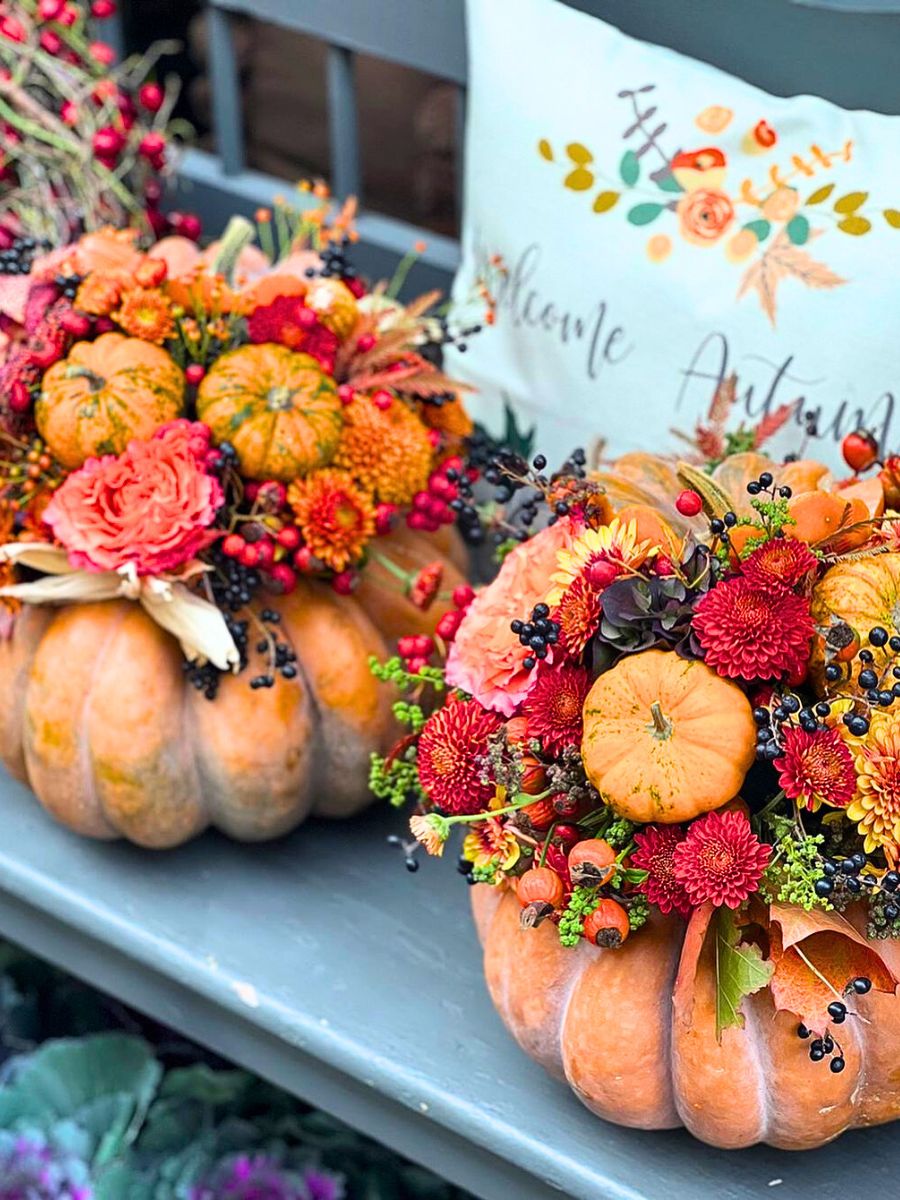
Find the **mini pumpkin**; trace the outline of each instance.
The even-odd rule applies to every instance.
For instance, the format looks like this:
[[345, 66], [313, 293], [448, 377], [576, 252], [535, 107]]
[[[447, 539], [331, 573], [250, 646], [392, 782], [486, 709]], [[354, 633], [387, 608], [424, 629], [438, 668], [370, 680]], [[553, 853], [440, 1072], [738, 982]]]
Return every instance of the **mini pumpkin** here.
[[[862, 642], [873, 655], [875, 668], [880, 674], [899, 657], [888, 644], [882, 647], [867, 645], [868, 632], [875, 626], [881, 626], [892, 636], [900, 632], [900, 553], [891, 552], [854, 561], [840, 562], [829, 569], [814, 587], [811, 609], [817, 632], [811, 655], [810, 674], [820, 694], [824, 693], [824, 668], [828, 660], [842, 661], [842, 656], [829, 650], [829, 645], [838, 646], [843, 640], [841, 626], [848, 626], [854, 636], [853, 643]], [[854, 681], [865, 665], [856, 656], [843, 668]]]
[[42, 391], [35, 407], [35, 420], [40, 433], [53, 455], [70, 470], [80, 467], [88, 457], [121, 453], [131, 439], [148, 439], [157, 428], [182, 414], [184, 407], [184, 374], [165, 350], [144, 340], [107, 332], [92, 342], [77, 342], [67, 357], [51, 366], [44, 375]]
[[[396, 632], [429, 634], [446, 607], [437, 602], [426, 615], [413, 608], [401, 592], [366, 587], [365, 598], [337, 596], [325, 583], [301, 580], [295, 592], [274, 602], [281, 615], [281, 629], [297, 655], [297, 676], [289, 680], [278, 674], [273, 688], [251, 690], [252, 664], [237, 676], [222, 676], [218, 697], [207, 701], [185, 678], [180, 646], [136, 604], [126, 600], [59, 607], [27, 606], [16, 616], [11, 637], [0, 641], [0, 758], [11, 773], [29, 784], [47, 811], [81, 835], [106, 839], [121, 837], [154, 848], [177, 846], [212, 825], [242, 841], [268, 840], [296, 827], [311, 813], [335, 817], [348, 816], [368, 804], [369, 755], [395, 739], [389, 690], [379, 685], [369, 671], [368, 656], [386, 657]], [[411, 568], [435, 561], [434, 539], [401, 530], [381, 540], [385, 554]], [[463, 580], [450, 558], [444, 558], [445, 583], [450, 590]]]
[[587, 775], [605, 802], [624, 818], [639, 822], [678, 823], [719, 807], [731, 800], [738, 792], [755, 757], [756, 731], [750, 704], [739, 687], [723, 679], [701, 661], [683, 659], [672, 652], [649, 650], [624, 658], [595, 681], [585, 701], [582, 754]]
[[222, 355], [203, 378], [197, 393], [197, 416], [211, 428], [216, 442], [230, 442], [237, 451], [243, 473], [253, 479], [275, 479], [289, 482], [331, 462], [338, 445], [342, 428], [342, 406], [334, 380], [323, 371], [317, 359], [274, 343], [241, 346]]
[[[669, 1129], [684, 1125], [696, 1138], [729, 1150], [763, 1142], [788, 1150], [810, 1149], [826, 1143], [850, 1127], [876, 1124], [900, 1117], [900, 1080], [896, 1071], [900, 1046], [900, 998], [891, 991], [891, 976], [900, 977], [900, 943], [890, 939], [874, 943], [884, 972], [883, 988], [853, 999], [861, 1018], [841, 1024], [840, 1042], [846, 1067], [840, 1074], [809, 1058], [809, 1042], [798, 1037], [798, 1015], [779, 1007], [769, 986], [742, 1001], [744, 1025], [716, 1029], [716, 938], [709, 906], [696, 910], [687, 927], [679, 917], [655, 914], [640, 931], [616, 949], [582, 946], [577, 952], [561, 945], [556, 927], [548, 921], [535, 928], [520, 929], [520, 906], [511, 890], [477, 884], [472, 890], [473, 911], [484, 951], [484, 973], [495, 1008], [520, 1046], [551, 1074], [564, 1081], [593, 1113], [616, 1124], [645, 1129]], [[848, 914], [859, 935], [865, 917], [850, 910]], [[603, 913], [599, 941], [613, 925]], [[598, 1037], [598, 1020], [610, 1034]], [[596, 934], [596, 920], [584, 929]]]

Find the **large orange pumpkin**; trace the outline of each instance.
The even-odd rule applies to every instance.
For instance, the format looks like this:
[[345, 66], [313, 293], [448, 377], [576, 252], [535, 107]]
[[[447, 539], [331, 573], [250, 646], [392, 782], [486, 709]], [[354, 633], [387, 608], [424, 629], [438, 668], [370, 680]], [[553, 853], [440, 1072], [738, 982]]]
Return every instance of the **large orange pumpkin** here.
[[[708, 934], [709, 910], [697, 910], [688, 927], [678, 918], [657, 916], [618, 949], [601, 949], [583, 942], [576, 951], [561, 945], [554, 925], [522, 930], [519, 903], [512, 891], [480, 885], [473, 888], [473, 908], [483, 947], [486, 980], [497, 1011], [521, 1047], [552, 1074], [566, 1081], [586, 1107], [610, 1122], [645, 1129], [666, 1129], [684, 1125], [701, 1140], [723, 1148], [741, 1148], [760, 1142], [791, 1150], [818, 1147], [851, 1127], [877, 1124], [900, 1117], [900, 996], [874, 990], [853, 1002], [862, 1017], [839, 1026], [845, 1069], [840, 1075], [809, 1059], [809, 1043], [797, 1037], [798, 1017], [778, 1010], [768, 987], [744, 1000], [745, 1025], [716, 1032], [716, 944]], [[890, 939], [877, 943], [877, 953], [895, 977], [900, 975], [900, 944]]]
[[342, 428], [341, 404], [335, 383], [315, 358], [274, 343], [243, 346], [223, 354], [210, 369], [200, 385], [197, 396], [197, 416], [211, 428], [216, 442], [230, 441], [238, 453], [242, 472], [251, 478], [290, 481], [328, 463], [336, 451]]
[[[348, 816], [368, 803], [369, 755], [395, 739], [389, 691], [374, 680], [368, 666], [369, 655], [385, 658], [397, 633], [429, 633], [445, 608], [438, 604], [423, 615], [401, 593], [367, 583], [362, 594], [341, 598], [323, 583], [302, 582], [295, 592], [276, 601], [284, 633], [297, 655], [298, 675], [290, 680], [277, 675], [274, 688], [250, 690], [253, 665], [237, 676], [223, 676], [218, 697], [210, 702], [187, 683], [180, 646], [134, 603], [126, 601], [72, 605], [54, 609], [29, 605], [18, 614], [10, 640], [0, 640], [0, 758], [11, 773], [28, 783], [55, 818], [83, 835], [100, 838], [122, 837], [151, 848], [181, 844], [211, 824], [240, 840], [262, 840], [283, 834], [313, 814]], [[404, 530], [381, 540], [386, 554], [410, 570], [435, 560], [435, 541]], [[445, 558], [445, 586], [452, 589], [463, 577], [450, 560]]]
[[623, 658], [595, 681], [585, 701], [582, 753], [586, 773], [606, 803], [622, 816], [637, 822], [680, 822], [716, 808], [731, 800], [738, 792], [755, 757], [756, 733], [751, 707], [743, 692], [698, 660], [688, 660], [663, 650], [649, 650]]
[[107, 332], [92, 342], [77, 342], [66, 358], [52, 365], [44, 375], [42, 391], [34, 410], [37, 427], [53, 455], [70, 470], [80, 467], [88, 457], [121, 453], [132, 439], [147, 439], [162, 425], [182, 414], [184, 406], [184, 377], [182, 371], [165, 350], [144, 340]]

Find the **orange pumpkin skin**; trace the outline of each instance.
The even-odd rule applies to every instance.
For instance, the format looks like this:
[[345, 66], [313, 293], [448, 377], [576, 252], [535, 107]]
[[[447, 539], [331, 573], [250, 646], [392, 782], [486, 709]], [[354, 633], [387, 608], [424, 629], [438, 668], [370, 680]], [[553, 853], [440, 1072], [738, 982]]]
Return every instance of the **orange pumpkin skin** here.
[[582, 754], [587, 775], [604, 800], [620, 815], [636, 822], [678, 823], [724, 805], [737, 794], [755, 757], [756, 730], [749, 702], [737, 686], [719, 677], [700, 660], [684, 660], [673, 652], [650, 650], [625, 657], [595, 681], [585, 701]]
[[[143, 846], [159, 848], [181, 844], [211, 824], [243, 842], [270, 839], [291, 830], [311, 814], [346, 817], [368, 804], [369, 756], [395, 740], [390, 691], [371, 676], [367, 658], [387, 656], [394, 638], [383, 630], [377, 598], [364, 605], [355, 597], [340, 597], [326, 584], [302, 580], [295, 592], [276, 601], [284, 634], [297, 654], [298, 675], [290, 681], [277, 674], [274, 688], [251, 690], [252, 665], [238, 676], [223, 676], [216, 700], [208, 701], [185, 681], [179, 645], [134, 603], [121, 601], [49, 608], [25, 606], [17, 617], [12, 637], [0, 642], [0, 758], [11, 773], [29, 784], [49, 813], [79, 834], [99, 838], [124, 837]], [[421, 615], [404, 599], [411, 632], [431, 632], [446, 606], [439, 604]], [[435, 557], [430, 541], [411, 534], [404, 547], [407, 558], [423, 565]], [[444, 565], [449, 589], [463, 580], [449, 561]], [[388, 602], [389, 625], [397, 621], [396, 609]], [[392, 553], [391, 537], [382, 540], [386, 554]]]
[[[744, 1001], [745, 1026], [727, 1028], [716, 1040], [714, 939], [706, 936], [709, 911], [697, 910], [688, 927], [678, 918], [656, 915], [620, 948], [563, 947], [552, 924], [520, 930], [519, 904], [511, 891], [479, 884], [472, 889], [473, 911], [484, 951], [485, 977], [495, 1008], [520, 1046], [549, 1072], [566, 1081], [581, 1101], [598, 1116], [617, 1124], [644, 1129], [668, 1129], [684, 1125], [696, 1138], [730, 1150], [764, 1142], [788, 1150], [811, 1149], [830, 1141], [850, 1127], [877, 1124], [900, 1117], [900, 996], [873, 991], [855, 1005], [864, 1019], [842, 1024], [840, 1038], [847, 1069], [837, 1075], [808, 1059], [808, 1043], [797, 1037], [798, 1017], [776, 1008], [768, 988]], [[900, 945], [889, 940], [878, 943], [878, 952], [895, 974], [900, 966]], [[598, 1020], [610, 1034], [598, 1037]]]
[[132, 439], [148, 439], [161, 425], [180, 416], [184, 409], [184, 374], [165, 350], [144, 340], [107, 332], [92, 342], [76, 342], [67, 358], [53, 364], [44, 375], [42, 391], [34, 410], [37, 427], [53, 455], [70, 470], [80, 467], [88, 457], [121, 453]]
[[334, 380], [324, 372], [316, 359], [276, 344], [242, 346], [221, 356], [203, 379], [197, 393], [197, 417], [211, 427], [215, 442], [229, 441], [237, 451], [243, 473], [253, 479], [275, 479], [288, 482], [330, 462], [336, 450], [342, 429], [341, 403]]

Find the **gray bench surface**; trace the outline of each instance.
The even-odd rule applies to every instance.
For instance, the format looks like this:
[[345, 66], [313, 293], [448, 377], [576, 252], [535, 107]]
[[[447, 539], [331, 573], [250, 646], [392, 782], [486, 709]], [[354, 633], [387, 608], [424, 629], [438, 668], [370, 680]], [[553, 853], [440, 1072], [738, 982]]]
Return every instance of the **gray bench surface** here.
[[[594, 1118], [515, 1047], [492, 1010], [483, 985], [479, 950], [471, 927], [465, 887], [449, 862], [426, 862], [417, 876], [407, 874], [383, 835], [402, 826], [399, 814], [378, 812], [348, 824], [313, 823], [277, 845], [239, 846], [211, 834], [176, 852], [159, 853], [81, 840], [53, 823], [27, 791], [0, 773], [0, 933], [338, 1116], [488, 1200], [656, 1200], [845, 1199], [852, 1195], [895, 1197], [900, 1176], [900, 1137], [893, 1127], [854, 1133], [819, 1153], [796, 1155], [761, 1149], [726, 1155], [701, 1145], [682, 1132], [644, 1133], [613, 1127]], [[617, 1037], [598, 1012], [597, 1038]]]

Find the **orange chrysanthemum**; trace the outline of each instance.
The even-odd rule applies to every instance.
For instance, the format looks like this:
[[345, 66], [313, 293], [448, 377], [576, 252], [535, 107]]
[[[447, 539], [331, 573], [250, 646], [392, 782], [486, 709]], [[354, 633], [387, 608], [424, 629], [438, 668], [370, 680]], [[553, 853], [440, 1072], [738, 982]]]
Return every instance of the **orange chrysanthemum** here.
[[579, 658], [599, 626], [601, 615], [601, 592], [589, 583], [585, 576], [581, 575], [564, 591], [552, 615], [554, 620], [560, 624], [559, 642], [560, 648], [573, 658]]
[[846, 810], [848, 817], [857, 823], [860, 834], [865, 838], [865, 849], [867, 853], [883, 845], [900, 846], [900, 713], [879, 713], [874, 714], [868, 736], [856, 754], [857, 786], [856, 797]]
[[324, 469], [290, 485], [288, 499], [293, 508], [297, 523], [312, 554], [336, 572], [340, 572], [359, 560], [367, 543], [375, 535], [375, 510], [370, 496], [356, 485], [352, 476], [344, 470]]
[[134, 288], [124, 293], [119, 309], [114, 314], [114, 318], [122, 329], [130, 335], [152, 343], [161, 344], [175, 333], [175, 323], [169, 303], [162, 293], [155, 289]]
[[433, 448], [427, 430], [409, 408], [401, 400], [396, 400], [385, 410], [378, 409], [367, 397], [359, 397], [344, 409], [344, 427], [333, 465], [350, 472], [359, 483], [379, 501], [399, 505], [407, 505], [416, 493], [426, 488], [433, 460]]
[[444, 433], [454, 438], [465, 438], [471, 435], [474, 426], [462, 402], [461, 398], [457, 395], [441, 404], [423, 403], [421, 409], [422, 418], [426, 425]]
[[122, 293], [122, 275], [94, 271], [79, 286], [74, 302], [74, 307], [81, 312], [95, 316], [109, 316], [119, 305]]

